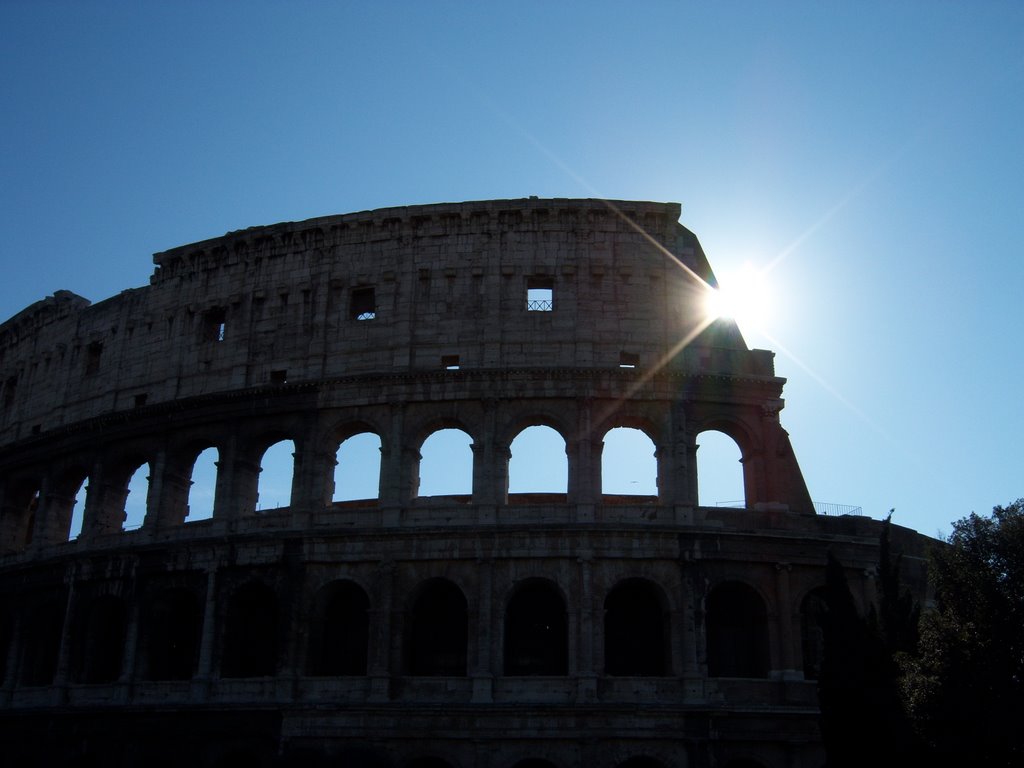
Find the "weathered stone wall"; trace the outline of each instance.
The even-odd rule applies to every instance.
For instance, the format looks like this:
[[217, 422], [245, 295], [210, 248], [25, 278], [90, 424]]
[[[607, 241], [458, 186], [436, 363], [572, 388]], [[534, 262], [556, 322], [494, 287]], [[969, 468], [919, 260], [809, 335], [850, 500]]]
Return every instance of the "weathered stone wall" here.
[[[829, 548], [846, 564], [860, 604], [871, 601], [879, 524], [868, 519], [817, 517], [779, 417], [784, 380], [774, 375], [771, 352], [748, 349], [733, 324], [705, 321], [700, 297], [713, 277], [696, 238], [677, 223], [678, 205], [530, 199], [389, 209], [251, 229], [158, 254], [152, 283], [95, 305], [62, 291], [0, 325], [0, 743], [9, 755], [55, 764], [86, 759], [112, 765], [340, 764], [393, 766], [679, 768], [752, 760], [766, 768], [819, 766], [811, 610]], [[529, 425], [550, 425], [564, 440], [569, 475], [565, 494], [509, 494], [509, 445]], [[613, 496], [602, 492], [602, 443], [612, 427], [637, 427], [650, 438], [658, 467], [656, 496]], [[746, 508], [699, 507], [696, 442], [707, 428], [730, 434], [741, 450]], [[447, 426], [472, 437], [472, 491], [458, 498], [420, 496], [420, 451], [428, 435]], [[380, 437], [379, 494], [363, 501], [332, 503], [336, 449], [346, 438], [367, 431]], [[259, 500], [260, 461], [269, 444], [294, 440], [294, 470], [288, 506], [268, 510]], [[216, 493], [211, 519], [186, 522], [195, 458], [210, 447], [218, 449]], [[144, 463], [150, 467], [145, 519], [138, 530], [123, 530], [129, 476]], [[896, 528], [908, 573], [923, 591], [922, 539]], [[85, 481], [82, 533], [73, 537], [70, 512]], [[530, 288], [551, 291], [552, 307], [527, 308]]]

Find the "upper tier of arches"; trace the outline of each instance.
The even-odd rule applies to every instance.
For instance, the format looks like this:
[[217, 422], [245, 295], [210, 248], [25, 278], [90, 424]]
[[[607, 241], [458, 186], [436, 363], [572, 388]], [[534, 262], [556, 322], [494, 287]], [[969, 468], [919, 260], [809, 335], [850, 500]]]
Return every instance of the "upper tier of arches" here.
[[[59, 544], [73, 538], [91, 542], [137, 528], [153, 533], [208, 519], [227, 521], [286, 510], [320, 525], [334, 514], [358, 514], [359, 508], [405, 509], [426, 504], [463, 504], [481, 508], [519, 504], [651, 505], [673, 518], [676, 506], [698, 506], [697, 451], [701, 433], [677, 427], [679, 423], [701, 425], [699, 408], [665, 402], [618, 404], [614, 411], [597, 401], [524, 400], [520, 402], [371, 407], [290, 412], [227, 420], [213, 418], [151, 437], [134, 434], [118, 441], [109, 431], [102, 442], [82, 441], [63, 454], [20, 455], [20, 466], [0, 466], [0, 548], [6, 553]], [[736, 445], [742, 460], [725, 468], [744, 492], [731, 506], [783, 505], [784, 496], [771, 497], [779, 479], [768, 470], [774, 458], [764, 445], [752, 439], [742, 411], [730, 431], [745, 441]], [[716, 415], [713, 423], [720, 427], [728, 422]]]

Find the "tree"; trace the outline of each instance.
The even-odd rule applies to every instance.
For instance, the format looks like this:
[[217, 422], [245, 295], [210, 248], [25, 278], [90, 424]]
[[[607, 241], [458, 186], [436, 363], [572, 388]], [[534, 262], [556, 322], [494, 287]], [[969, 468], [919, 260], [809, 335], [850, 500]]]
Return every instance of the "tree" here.
[[902, 694], [918, 729], [948, 765], [1018, 766], [1024, 764], [1024, 611], [1024, 498], [1006, 507], [996, 507], [988, 518], [972, 514], [956, 523], [947, 545], [932, 552], [931, 580], [935, 590], [936, 606], [921, 619], [919, 654], [906, 660]]

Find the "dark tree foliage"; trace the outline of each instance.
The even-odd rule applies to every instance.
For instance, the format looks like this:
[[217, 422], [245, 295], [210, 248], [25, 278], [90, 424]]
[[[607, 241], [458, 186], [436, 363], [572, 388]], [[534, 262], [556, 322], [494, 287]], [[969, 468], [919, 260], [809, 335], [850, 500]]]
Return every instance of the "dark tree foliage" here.
[[988, 518], [973, 514], [957, 522], [947, 545], [933, 552], [931, 578], [935, 589], [936, 607], [922, 618], [919, 655], [908, 663], [903, 686], [907, 704], [920, 732], [935, 747], [939, 765], [1024, 766], [1024, 555], [1024, 498], [1007, 507], [996, 507]]
[[918, 607], [912, 597], [899, 586], [899, 557], [892, 561], [889, 545], [889, 523], [886, 519], [880, 540], [879, 605], [871, 607], [868, 617], [861, 616], [856, 607], [840, 562], [830, 552], [826, 568], [826, 606], [821, 621], [824, 643], [824, 652], [818, 688], [821, 713], [821, 731], [829, 768], [876, 766], [915, 766], [923, 763], [925, 754], [904, 711], [900, 694], [900, 667], [897, 660], [904, 655], [914, 653], [917, 640]]

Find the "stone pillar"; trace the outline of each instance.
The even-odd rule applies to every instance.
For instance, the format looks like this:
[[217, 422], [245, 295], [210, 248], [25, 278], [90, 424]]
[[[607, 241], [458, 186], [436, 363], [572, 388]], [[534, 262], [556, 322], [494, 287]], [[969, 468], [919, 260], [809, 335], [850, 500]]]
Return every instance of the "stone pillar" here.
[[334, 469], [336, 465], [336, 451], [315, 442], [315, 429], [309, 429], [302, 440], [296, 442], [296, 449], [291, 500], [292, 518], [300, 525], [309, 525], [315, 517], [325, 509], [331, 502]]
[[591, 400], [585, 399], [580, 405], [580, 409], [577, 415], [577, 440], [566, 442], [568, 470], [567, 499], [568, 503], [578, 505], [578, 518], [587, 521], [593, 520], [593, 505], [599, 502], [601, 497], [601, 453], [604, 443], [593, 438], [591, 421], [593, 404]]
[[690, 506], [695, 505], [695, 486], [691, 473], [691, 467], [695, 467], [694, 442], [687, 437], [685, 409], [677, 403], [672, 405], [663, 413], [667, 428], [663, 436], [659, 438], [656, 451], [658, 478], [658, 498], [660, 504]]
[[244, 449], [240, 446], [237, 436], [232, 436], [217, 464], [218, 469], [214, 516], [231, 521], [254, 514], [258, 500], [258, 482], [261, 469], [259, 458], [252, 456], [250, 451]]
[[681, 447], [685, 453], [685, 473], [687, 480], [687, 486], [685, 498], [686, 503], [691, 504], [696, 507], [699, 503], [699, 484], [697, 458], [698, 446], [696, 442], [696, 436], [688, 436], [686, 440], [685, 445]]
[[190, 490], [192, 485], [191, 469], [171, 461], [164, 451], [158, 457], [151, 468], [154, 479], [151, 483], [150, 497], [154, 500], [155, 507], [151, 506], [151, 512], [147, 514], [145, 527], [155, 533], [183, 525], [189, 511], [188, 506]]
[[[502, 449], [497, 443], [497, 428], [496, 401], [492, 399], [483, 401], [483, 434], [474, 440], [472, 447], [474, 457], [472, 503], [477, 506], [492, 507], [505, 503], [507, 492], [507, 474], [508, 458], [504, 458], [504, 471], [502, 471]], [[493, 520], [494, 512], [490, 511], [490, 516]]]
[[[597, 700], [597, 671], [595, 667], [594, 640], [595, 632], [602, 628], [595, 628], [595, 611], [592, 580], [592, 566], [593, 556], [588, 553], [578, 558], [579, 570], [579, 598], [577, 610], [577, 630], [576, 635], [577, 651], [574, 655], [570, 647], [569, 674], [578, 676], [577, 702], [593, 702]], [[576, 663], [572, 664], [575, 657]]]
[[[681, 609], [679, 643], [679, 653], [681, 657], [681, 671], [684, 678], [695, 680], [702, 677], [698, 656], [698, 646], [700, 638], [698, 630], [698, 616], [701, 612], [700, 597], [694, 587], [690, 552], [684, 552], [680, 563]], [[702, 691], [690, 691], [688, 686], [687, 693], [696, 693], [702, 697]]]
[[72, 645], [73, 619], [72, 611], [75, 595], [75, 585], [77, 577], [75, 566], [73, 564], [66, 575], [67, 589], [65, 607], [55, 675], [53, 683], [57, 698], [55, 703], [65, 703], [67, 695], [67, 688], [70, 681]]
[[401, 507], [408, 504], [411, 498], [410, 485], [412, 481], [406, 475], [407, 462], [405, 461], [404, 406], [398, 404], [392, 406], [390, 429], [386, 440], [382, 436], [379, 497], [383, 524], [388, 525], [398, 525]]
[[[140, 617], [141, 610], [138, 600], [131, 600], [128, 604], [128, 614], [126, 618], [126, 626], [124, 650], [121, 672], [118, 683], [126, 700], [132, 699], [136, 674], [136, 662], [138, 650]], [[132, 578], [134, 582], [134, 573]]]
[[[376, 597], [370, 610], [369, 655], [367, 673], [370, 678], [370, 700], [379, 702], [388, 701], [390, 697], [390, 678], [399, 674], [394, 664], [400, 661], [400, 641], [393, 636], [392, 628], [394, 624], [394, 608], [393, 603], [395, 564], [390, 561], [383, 561], [378, 566], [376, 584]], [[397, 645], [398, 653], [394, 652]]]
[[35, 523], [32, 514], [32, 508], [39, 500], [34, 492], [28, 495], [16, 493], [11, 484], [0, 483], [0, 554], [21, 551], [28, 546], [29, 535], [35, 532], [29, 530], [29, 525]]
[[53, 544], [58, 544], [67, 541], [70, 528], [71, 516], [75, 501], [75, 496], [62, 495], [53, 488], [54, 483], [48, 478], [44, 483], [39, 512], [36, 516], [32, 544], [33, 549], [41, 549]]
[[[108, 508], [108, 500], [113, 494], [106, 486], [104, 463], [98, 458], [93, 463], [85, 489], [86, 496], [84, 505], [81, 530], [79, 538], [84, 541], [89, 541], [120, 529], [120, 521], [112, 521]], [[124, 493], [122, 496], [122, 505], [119, 509], [123, 510]]]
[[490, 703], [493, 699], [493, 681], [495, 660], [492, 655], [496, 644], [493, 640], [493, 632], [500, 624], [494, 620], [492, 599], [493, 569], [493, 561], [489, 559], [477, 560], [478, 606], [476, 620], [476, 630], [477, 644], [475, 650], [475, 657], [470, 672], [473, 679], [472, 701], [480, 703]]
[[776, 622], [776, 637], [778, 649], [777, 664], [775, 668], [781, 670], [782, 679], [802, 679], [802, 673], [796, 669], [793, 633], [794, 614], [791, 603], [790, 578], [792, 567], [790, 563], [776, 563], [776, 597], [777, 607], [775, 612]]
[[206, 593], [203, 610], [203, 619], [196, 675], [193, 680], [193, 700], [205, 701], [208, 697], [214, 674], [213, 668], [216, 652], [217, 587], [218, 581], [217, 565], [213, 564], [207, 570]]

